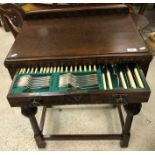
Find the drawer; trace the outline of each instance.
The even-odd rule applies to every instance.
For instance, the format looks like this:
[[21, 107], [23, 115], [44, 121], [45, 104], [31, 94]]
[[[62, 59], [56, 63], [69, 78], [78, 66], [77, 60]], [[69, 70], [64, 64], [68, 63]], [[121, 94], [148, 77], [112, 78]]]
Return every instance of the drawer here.
[[7, 98], [11, 106], [49, 106], [53, 105], [76, 104], [83, 104], [108, 103], [123, 104], [130, 103], [143, 102], [147, 102], [149, 98], [150, 94], [150, 89], [146, 81], [145, 77], [141, 68], [138, 64], [100, 64], [98, 65], [70, 66], [51, 66], [31, 68], [20, 68], [17, 72], [12, 82]]

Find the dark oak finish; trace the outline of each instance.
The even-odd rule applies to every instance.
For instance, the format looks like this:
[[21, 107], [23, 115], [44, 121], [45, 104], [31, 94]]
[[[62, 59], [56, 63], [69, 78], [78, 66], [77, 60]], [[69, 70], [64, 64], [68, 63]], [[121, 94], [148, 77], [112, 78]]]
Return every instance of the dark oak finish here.
[[[138, 62], [142, 67], [145, 75], [152, 57], [138, 32], [134, 23], [130, 15], [126, 11], [122, 11], [123, 13], [119, 13], [115, 15], [99, 15], [91, 16], [93, 15], [86, 16], [80, 15], [76, 17], [72, 17], [72, 13], [68, 13], [68, 17], [58, 18], [49, 18], [34, 20], [29, 20], [25, 21], [22, 28], [22, 32], [17, 37], [14, 44], [11, 49], [5, 61], [5, 65], [9, 70], [11, 77], [13, 78], [17, 68], [22, 66], [25, 67], [50, 65], [91, 64], [109, 63], [130, 62]], [[98, 7], [103, 11], [108, 8], [111, 8], [111, 10], [123, 10], [119, 8], [128, 9], [123, 5], [114, 6], [106, 5], [101, 6], [97, 5], [97, 8], [91, 6], [92, 10], [97, 10]], [[128, 52], [126, 48], [137, 48], [137, 52]], [[89, 9], [84, 6], [81, 8], [87, 12]], [[141, 47], [146, 47], [142, 50], [140, 50]], [[72, 8], [73, 12], [75, 10]], [[66, 13], [68, 9], [67, 7]], [[80, 6], [79, 9], [80, 13]]]
[[59, 17], [77, 16], [81, 14], [84, 15], [92, 15], [103, 14], [122, 13], [126, 13], [128, 12], [128, 8], [124, 5], [120, 4], [116, 6], [115, 4], [111, 5], [107, 4], [96, 4], [98, 3], [91, 4], [87, 3], [83, 4], [78, 3], [74, 4], [62, 4], [58, 3], [48, 4], [44, 4], [36, 3], [35, 6], [38, 7], [39, 10], [32, 11], [26, 12], [17, 4], [11, 3], [3, 3], [5, 4], [0, 4], [0, 16], [3, 23], [4, 28], [7, 32], [10, 31], [11, 31], [14, 37], [16, 37], [23, 23], [23, 20], [32, 19], [39, 19], [43, 18], [43, 19], [48, 17], [52, 18]]
[[[26, 94], [17, 95], [9, 93], [8, 95], [8, 99], [12, 107], [25, 106], [32, 106], [30, 105], [37, 106], [45, 106], [62, 105], [72, 104], [89, 103], [89, 104], [100, 103], [100, 104], [107, 103], [119, 104], [133, 103], [134, 101], [139, 102], [147, 102], [149, 98], [150, 94], [150, 90], [149, 89], [147, 90], [130, 90], [118, 91], [114, 90], [100, 91], [94, 91], [82, 92], [84, 91], [79, 92], [69, 93], [59, 92], [41, 93], [42, 94], [36, 93]], [[117, 102], [117, 98], [118, 100], [119, 98], [123, 98], [126, 102]], [[114, 97], [117, 95], [118, 95], [118, 97]]]
[[47, 140], [67, 140], [65, 139], [70, 140], [82, 140], [80, 139], [85, 140], [104, 140], [102, 139], [109, 140], [118, 140], [122, 138], [122, 135], [120, 134], [96, 134], [92, 135], [94, 134], [87, 135], [83, 135], [77, 134], [79, 135], [48, 135], [44, 136], [44, 139]]
[[[55, 19], [35, 20], [24, 21], [23, 27], [9, 53], [5, 61], [5, 65], [9, 70], [12, 77], [13, 77], [15, 72], [11, 73], [14, 68], [30, 66], [52, 65], [87, 64], [97, 64], [111, 62], [115, 63], [122, 62], [138, 62], [142, 65], [145, 60], [145, 67], [147, 68], [152, 57], [147, 48], [143, 40], [138, 33], [130, 15], [112, 15], [108, 16], [100, 16], [78, 17], [62, 18], [64, 19], [57, 18]], [[137, 48], [137, 52], [128, 52], [127, 49], [130, 48]], [[141, 47], [145, 47], [146, 49], [140, 50]]]
[[62, 4], [58, 3], [56, 4], [52, 4], [50, 8], [45, 10], [45, 9], [33, 11], [31, 11], [26, 15], [26, 19], [34, 19], [47, 18], [51, 18], [60, 17], [58, 18], [64, 17], [68, 17], [84, 16], [102, 15], [120, 14], [125, 14], [129, 13], [129, 10], [127, 6], [122, 4], [117, 4], [96, 3], [90, 4], [92, 3], [86, 3], [66, 4]]
[[[113, 4], [114, 5], [84, 4], [70, 6], [72, 7], [63, 6], [61, 9], [57, 9], [41, 12], [37, 19], [36, 12], [32, 13], [23, 24], [23, 26], [16, 39], [4, 63], [8, 70], [13, 80], [12, 85], [16, 77], [15, 74], [19, 67], [30, 67], [49, 66], [53, 65], [57, 66], [64, 65], [102, 64], [107, 63], [138, 63], [141, 67], [144, 73], [142, 76], [144, 83], [146, 89], [108, 90], [91, 91], [61, 92], [25, 93], [17, 95], [12, 94], [10, 90], [7, 97], [11, 107], [21, 107], [23, 115], [28, 117], [32, 126], [36, 142], [39, 147], [45, 147], [45, 140], [50, 139], [66, 139], [70, 140], [75, 139], [75, 140], [82, 139], [121, 139], [121, 147], [127, 147], [130, 139], [130, 130], [133, 118], [133, 116], [140, 112], [141, 106], [141, 102], [147, 102], [150, 95], [150, 89], [145, 79], [149, 64], [152, 59], [152, 55], [150, 54], [131, 17], [126, 6]], [[42, 134], [43, 132], [44, 123], [46, 112], [46, 108], [55, 105], [78, 104], [82, 103], [87, 104], [87, 103], [92, 104], [98, 103], [103, 104], [114, 104], [118, 109], [122, 130], [122, 134], [94, 135], [52, 135], [46, 136]], [[36, 120], [35, 116], [38, 106], [43, 106], [44, 108], [41, 119], [40, 128]], [[121, 106], [123, 106], [127, 114], [126, 118], [124, 121]]]
[[134, 104], [129, 104], [124, 106], [124, 108], [127, 114], [125, 124], [124, 123], [122, 134], [123, 132], [123, 137], [121, 143], [121, 147], [127, 147], [129, 142], [130, 136], [130, 131], [133, 119], [133, 116], [139, 113], [141, 109], [142, 105], [141, 103], [138, 103]]
[[[145, 47], [145, 45], [142, 38], [139, 36], [135, 26], [129, 14], [127, 17], [126, 15], [118, 16], [112, 15], [114, 16], [105, 16], [77, 17], [58, 19], [49, 19], [41, 20], [33, 21], [35, 20], [25, 21], [23, 25], [22, 30], [15, 42], [7, 58], [8, 61], [13, 59], [14, 61], [22, 59], [23, 61], [27, 59], [39, 59], [37, 58], [46, 59], [61, 59], [84, 58], [91, 58], [100, 57], [108, 54], [128, 54], [132, 55], [135, 54], [140, 55], [140, 54], [148, 51], [148, 49], [140, 50], [141, 47]], [[130, 48], [138, 48], [136, 52], [128, 52], [127, 49]], [[16, 57], [11, 58], [13, 54], [17, 54]], [[38, 39], [33, 40], [35, 36]], [[112, 28], [115, 27], [115, 29]]]
[[23, 23], [24, 15], [25, 15], [21, 8], [18, 5], [10, 3], [6, 3], [4, 4], [0, 4], [0, 15], [2, 19], [3, 24], [6, 31], [11, 31], [14, 37], [16, 37], [19, 32], [21, 27]]
[[25, 108], [21, 108], [21, 111], [23, 115], [29, 118], [34, 134], [34, 137], [37, 144], [39, 148], [44, 148], [46, 144], [45, 143], [43, 140], [43, 136], [41, 131], [38, 125], [35, 115], [37, 112], [37, 108], [35, 107], [23, 107]]

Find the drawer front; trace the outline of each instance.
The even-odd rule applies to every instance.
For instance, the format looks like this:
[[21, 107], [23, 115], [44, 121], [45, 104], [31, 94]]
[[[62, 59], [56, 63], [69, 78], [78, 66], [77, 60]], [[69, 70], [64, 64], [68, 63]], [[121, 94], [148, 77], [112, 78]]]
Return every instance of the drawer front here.
[[77, 94], [79, 95], [73, 94], [71, 96], [71, 94], [56, 96], [47, 96], [34, 96], [28, 97], [20, 96], [8, 95], [8, 100], [11, 106], [15, 107], [20, 106], [49, 106], [56, 105], [83, 104], [121, 104], [134, 103], [147, 102], [149, 98], [150, 94], [150, 91], [136, 92], [132, 93], [132, 92], [109, 92], [103, 91], [105, 92], [97, 91], [96, 92], [89, 94]]
[[[150, 89], [146, 81], [142, 70], [137, 64], [121, 65], [120, 64], [115, 66], [109, 65], [103, 66], [105, 65], [93, 66], [83, 66], [77, 67], [78, 72], [72, 71], [71, 73], [71, 67], [64, 68], [65, 70], [61, 71], [61, 67], [53, 67], [54, 71], [50, 72], [50, 67], [43, 67], [39, 69], [40, 73], [37, 68], [27, 69], [23, 68], [19, 71], [17, 73], [13, 81], [9, 92], [7, 97], [9, 102], [11, 106], [49, 106], [53, 105], [76, 104], [87, 104], [106, 103], [123, 104], [141, 102], [147, 102], [149, 98], [150, 94]], [[78, 88], [70, 89], [69, 85], [65, 86], [60, 86], [60, 77], [66, 75], [70, 77], [70, 73], [78, 81], [78, 85], [81, 83], [86, 84], [91, 83], [86, 81], [83, 77], [88, 78], [87, 81], [93, 82], [94, 79], [90, 79], [95, 77], [98, 83], [97, 87], [87, 87], [78, 86]], [[43, 84], [41, 79], [44, 79], [45, 75], [50, 79], [49, 83], [49, 87], [42, 89], [37, 89], [35, 90], [31, 88], [31, 91], [28, 91], [28, 87], [20, 86], [24, 83], [19, 80], [23, 77], [25, 78], [30, 77], [35, 81], [39, 76], [39, 84]], [[70, 82], [72, 79], [67, 80]], [[127, 74], [129, 70], [130, 74]], [[124, 77], [122, 79], [122, 73]], [[20, 82], [19, 86], [17, 83]], [[124, 68], [123, 66], [128, 66]], [[136, 72], [134, 71], [136, 67]], [[28, 82], [31, 80], [29, 78]], [[30, 72], [31, 74], [27, 73]]]

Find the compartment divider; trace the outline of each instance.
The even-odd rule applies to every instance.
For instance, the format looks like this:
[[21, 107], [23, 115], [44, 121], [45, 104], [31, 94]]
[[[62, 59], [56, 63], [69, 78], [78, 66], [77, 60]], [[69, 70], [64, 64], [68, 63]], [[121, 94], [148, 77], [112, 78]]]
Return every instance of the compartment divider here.
[[129, 68], [131, 71], [131, 73], [133, 77], [134, 81], [136, 85], [136, 88], [140, 88], [140, 87], [138, 83], [137, 79], [135, 75], [134, 70], [135, 65], [130, 65]]
[[101, 66], [100, 64], [97, 70], [98, 79], [99, 87], [100, 90], [103, 90], [104, 87], [103, 86], [102, 73]]
[[124, 75], [125, 81], [127, 85], [127, 88], [131, 88], [130, 83], [128, 77], [127, 72], [125, 68], [126, 67], [122, 67], [121, 65], [121, 69]]
[[[111, 64], [105, 64], [104, 67], [104, 72], [102, 69], [103, 65], [99, 64], [96, 71], [92, 70], [91, 72], [90, 70], [84, 71], [82, 67], [82, 71], [77, 70], [75, 73], [75, 71], [69, 72], [71, 71], [66, 72], [66, 71], [61, 72], [43, 73], [38, 72], [36, 73], [21, 73], [17, 72], [16, 74], [16, 78], [12, 88], [11, 91], [14, 94], [40, 92], [62, 92], [72, 91], [73, 90], [67, 87], [59, 87], [59, 80], [60, 76], [64, 74], [71, 73], [75, 75], [79, 75], [92, 74], [96, 73], [98, 78], [98, 88], [95, 88], [97, 90], [103, 90], [105, 91], [108, 90], [109, 90], [109, 84], [107, 76], [107, 70], [109, 70], [111, 75], [113, 90], [124, 90], [120, 77], [119, 71], [121, 70], [123, 72], [125, 80], [127, 87], [128, 90], [133, 90], [130, 85], [130, 84], [127, 73], [126, 68], [125, 68], [127, 64], [118, 64], [116, 70], [119, 80], [119, 86], [116, 85], [113, 68], [112, 66], [108, 66]], [[25, 87], [16, 87], [17, 82], [21, 76], [25, 76], [24, 75], [39, 76], [46, 76], [50, 75], [51, 77], [50, 85], [48, 88], [44, 88], [32, 90], [29, 90]], [[136, 86], [134, 89], [142, 89], [144, 88], [140, 88], [136, 77], [134, 71], [134, 67], [136, 67], [140, 76], [141, 79], [145, 89], [145, 87], [149, 88], [150, 87], [146, 84], [145, 79], [141, 70], [141, 69], [138, 64], [129, 64], [128, 66], [131, 71], [131, 73], [135, 82]], [[103, 71], [105, 75], [105, 80], [107, 88], [107, 89], [105, 90], [104, 89], [102, 75]], [[79, 89], [76, 90], [89, 90], [94, 89], [94, 87], [83, 87]], [[75, 91], [74, 89], [73, 91]]]
[[144, 86], [144, 88], [149, 88], [148, 84], [145, 82], [143, 81], [145, 81], [144, 76], [144, 75], [141, 70], [140, 66], [137, 64], [136, 65], [137, 69], [141, 79]]

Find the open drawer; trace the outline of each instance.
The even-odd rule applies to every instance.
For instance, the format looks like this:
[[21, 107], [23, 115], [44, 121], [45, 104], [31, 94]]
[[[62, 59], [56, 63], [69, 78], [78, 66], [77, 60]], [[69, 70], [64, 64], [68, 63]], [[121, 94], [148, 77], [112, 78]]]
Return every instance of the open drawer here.
[[11, 106], [38, 106], [42, 105], [46, 106], [57, 105], [71, 104], [92, 103], [92, 104], [99, 103], [110, 103], [121, 104], [132, 103], [147, 102], [149, 98], [150, 94], [150, 89], [146, 81], [145, 77], [141, 68], [138, 64], [101, 64], [99, 65], [91, 65], [69, 66], [56, 66], [36, 67], [20, 68], [17, 72], [14, 78], [10, 89], [7, 97], [9, 102]]

